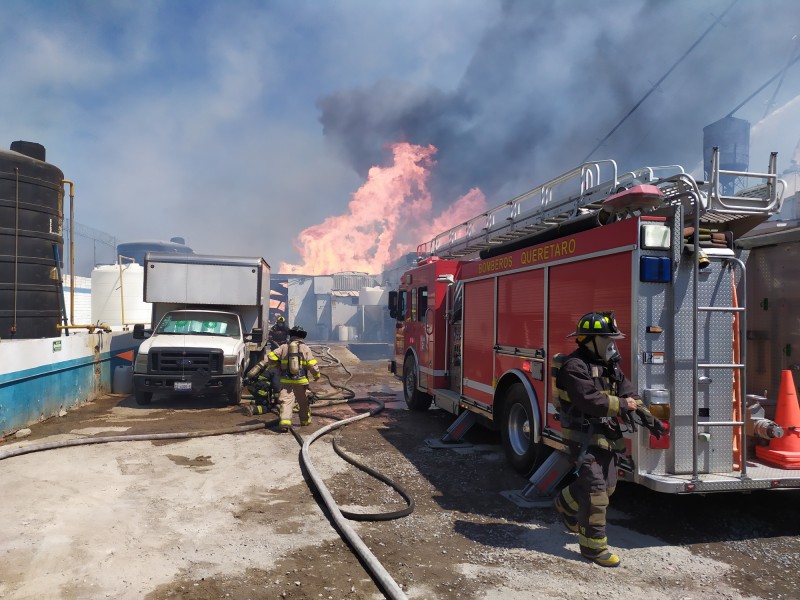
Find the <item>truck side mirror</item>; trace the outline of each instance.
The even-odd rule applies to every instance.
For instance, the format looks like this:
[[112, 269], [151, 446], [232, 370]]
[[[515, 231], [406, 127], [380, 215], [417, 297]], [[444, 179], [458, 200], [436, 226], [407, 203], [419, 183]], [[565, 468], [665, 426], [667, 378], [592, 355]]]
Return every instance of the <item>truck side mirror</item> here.
[[398, 291], [389, 291], [388, 298], [388, 302], [389, 314], [392, 319], [397, 319], [397, 305]]
[[152, 334], [152, 330], [145, 330], [144, 324], [135, 324], [133, 330], [133, 339], [144, 339], [148, 338]]

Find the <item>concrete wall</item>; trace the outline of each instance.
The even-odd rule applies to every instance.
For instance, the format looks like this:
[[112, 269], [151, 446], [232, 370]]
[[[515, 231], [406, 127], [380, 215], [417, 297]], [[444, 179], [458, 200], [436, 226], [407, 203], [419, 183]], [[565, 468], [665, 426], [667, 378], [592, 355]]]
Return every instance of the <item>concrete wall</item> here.
[[96, 333], [74, 332], [67, 336], [54, 338], [5, 341], [0, 342], [0, 436], [5, 436], [38, 421], [58, 415], [61, 411], [71, 409], [112, 391], [113, 373], [117, 366], [132, 365], [134, 353], [140, 341], [132, 339], [132, 333]]

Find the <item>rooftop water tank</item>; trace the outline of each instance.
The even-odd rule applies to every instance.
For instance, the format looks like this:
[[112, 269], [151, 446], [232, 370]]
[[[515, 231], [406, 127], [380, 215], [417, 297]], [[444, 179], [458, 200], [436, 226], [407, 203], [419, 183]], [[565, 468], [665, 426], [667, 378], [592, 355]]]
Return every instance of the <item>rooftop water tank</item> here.
[[149, 324], [151, 320], [151, 304], [143, 301], [144, 273], [144, 267], [138, 264], [129, 263], [122, 265], [121, 271], [119, 265], [102, 265], [95, 268], [91, 275], [91, 322], [105, 324], [115, 327], [139, 323]]
[[193, 249], [185, 245], [182, 238], [173, 237], [171, 241], [149, 240], [136, 241], [119, 244], [117, 248], [118, 255], [134, 259], [136, 263], [143, 265], [146, 252], [165, 252], [185, 254], [193, 254]]
[[56, 267], [56, 252], [60, 261], [63, 254], [63, 171], [45, 162], [45, 147], [33, 142], [16, 141], [11, 144], [11, 151], [0, 150], [0, 338], [28, 339], [60, 336], [57, 326], [61, 323], [61, 292]]
[[[704, 158], [704, 172], [707, 180], [710, 176], [710, 170], [713, 147], [718, 147], [720, 168], [724, 170], [739, 171], [747, 171], [749, 163], [750, 127], [749, 121], [728, 116], [704, 128], [703, 154]], [[727, 193], [734, 193], [732, 188], [735, 178], [730, 176], [722, 176], [721, 181]]]

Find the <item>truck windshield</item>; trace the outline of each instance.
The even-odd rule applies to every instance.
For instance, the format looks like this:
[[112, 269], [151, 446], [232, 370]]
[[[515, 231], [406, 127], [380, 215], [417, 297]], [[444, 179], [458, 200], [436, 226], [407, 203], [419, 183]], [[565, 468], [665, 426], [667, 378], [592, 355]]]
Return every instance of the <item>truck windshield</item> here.
[[240, 337], [240, 329], [238, 321], [235, 315], [201, 312], [190, 312], [170, 312], [163, 317], [156, 330], [155, 334], [214, 335], [236, 337]]

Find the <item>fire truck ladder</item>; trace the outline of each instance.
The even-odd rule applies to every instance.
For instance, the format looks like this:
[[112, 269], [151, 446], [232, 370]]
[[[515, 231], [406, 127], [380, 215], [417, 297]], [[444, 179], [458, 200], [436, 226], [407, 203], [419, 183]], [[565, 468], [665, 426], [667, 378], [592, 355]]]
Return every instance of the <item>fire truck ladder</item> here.
[[[750, 479], [747, 474], [746, 395], [746, 346], [744, 342], [747, 329], [746, 316], [746, 268], [744, 262], [732, 255], [715, 256], [712, 252], [707, 252], [709, 259], [718, 260], [728, 263], [732, 270], [738, 266], [741, 273], [739, 280], [742, 294], [735, 306], [704, 306], [699, 304], [699, 260], [693, 260], [693, 276], [692, 295], [693, 309], [692, 369], [692, 470], [691, 483], [700, 484], [698, 442], [708, 432], [706, 428], [729, 427], [739, 430], [740, 480]], [[777, 153], [771, 153], [767, 173], [762, 173], [724, 170], [720, 168], [718, 148], [714, 148], [712, 153], [710, 181], [700, 186], [691, 176], [679, 175], [658, 185], [667, 198], [689, 200], [687, 208], [692, 211], [694, 232], [699, 233], [701, 225], [724, 224], [755, 215], [768, 215], [780, 210], [785, 183], [777, 177]], [[739, 353], [738, 362], [723, 363], [701, 362], [698, 356], [700, 330], [699, 321], [700, 313], [723, 312], [738, 316], [738, 331]], [[738, 411], [740, 419], [727, 421], [699, 421], [699, 386], [711, 384], [711, 378], [700, 374], [700, 370], [731, 370], [738, 372], [740, 385]], [[742, 190], [735, 195], [721, 194], [722, 176], [761, 179], [761, 183]], [[699, 235], [694, 235], [693, 255], [699, 258], [701, 250]]]
[[481, 251], [502, 245], [511, 241], [546, 231], [582, 216], [600, 212], [603, 200], [629, 186], [660, 181], [659, 174], [666, 176], [685, 173], [681, 166], [647, 167], [618, 176], [616, 161], [602, 160], [584, 164], [565, 173], [546, 183], [438, 235], [428, 242], [418, 245], [418, 261], [433, 256], [445, 259], [472, 258]]

